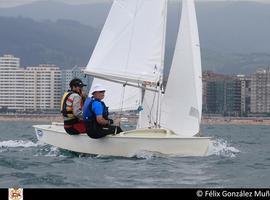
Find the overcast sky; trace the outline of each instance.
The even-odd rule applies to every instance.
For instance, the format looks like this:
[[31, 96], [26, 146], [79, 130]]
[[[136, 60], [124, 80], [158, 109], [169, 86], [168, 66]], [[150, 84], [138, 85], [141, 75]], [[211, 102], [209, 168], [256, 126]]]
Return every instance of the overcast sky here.
[[[11, 7], [20, 5], [33, 2], [36, 1], [45, 1], [43, 0], [0, 0], [0, 7]], [[104, 1], [113, 1], [111, 0], [54, 0], [52, 1], [66, 2], [64, 3], [75, 4], [79, 4], [90, 3]], [[194, 0], [197, 1], [254, 1], [266, 3], [270, 3], [270, 0]]]

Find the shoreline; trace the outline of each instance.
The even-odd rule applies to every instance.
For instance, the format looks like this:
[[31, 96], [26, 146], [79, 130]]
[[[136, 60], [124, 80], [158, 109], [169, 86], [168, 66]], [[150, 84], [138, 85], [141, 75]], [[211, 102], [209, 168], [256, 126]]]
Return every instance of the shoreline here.
[[[206, 125], [226, 125], [224, 124], [233, 125], [270, 125], [270, 117], [257, 117], [253, 118], [243, 117], [203, 117], [202, 120], [201, 124]], [[0, 115], [0, 121], [31, 121], [36, 122], [34, 121], [41, 122], [39, 121], [48, 122], [63, 122], [63, 117], [60, 115]], [[134, 116], [129, 119], [130, 122], [134, 122]]]
[[0, 115], [0, 121], [36, 121], [53, 122], [63, 122], [63, 117], [60, 115], [43, 115], [45, 116], [39, 115], [7, 115]]
[[217, 118], [203, 118], [202, 120], [202, 124], [207, 125], [227, 125], [225, 124], [232, 125], [270, 125], [270, 118], [264, 118], [266, 117], [260, 118], [244, 118], [246, 117], [240, 118], [242, 117], [236, 118], [231, 118], [219, 117]]

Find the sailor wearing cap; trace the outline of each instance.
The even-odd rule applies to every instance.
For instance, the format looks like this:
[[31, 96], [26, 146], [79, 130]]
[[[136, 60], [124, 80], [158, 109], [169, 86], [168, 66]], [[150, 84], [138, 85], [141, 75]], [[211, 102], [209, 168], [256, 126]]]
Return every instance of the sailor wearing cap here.
[[64, 118], [64, 127], [66, 132], [71, 135], [74, 135], [82, 133], [86, 133], [86, 129], [83, 120], [82, 112], [83, 102], [85, 98], [82, 90], [84, 86], [86, 86], [80, 79], [76, 78], [74, 78], [74, 79], [70, 81], [70, 90], [65, 93], [62, 98], [61, 103], [61, 112]]
[[85, 102], [83, 108], [83, 119], [85, 123], [88, 136], [95, 139], [104, 137], [105, 136], [111, 134], [116, 134], [122, 132], [122, 129], [118, 126], [112, 125], [114, 121], [107, 116], [109, 115], [108, 108], [102, 100], [103, 98], [104, 100], [105, 92], [106, 90], [104, 86], [100, 84], [94, 84], [89, 92], [92, 94], [92, 97], [88, 97]]

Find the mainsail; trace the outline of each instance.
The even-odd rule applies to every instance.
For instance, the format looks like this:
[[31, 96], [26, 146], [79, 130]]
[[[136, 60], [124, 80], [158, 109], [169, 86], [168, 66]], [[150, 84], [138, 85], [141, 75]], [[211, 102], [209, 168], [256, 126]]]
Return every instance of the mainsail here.
[[116, 0], [113, 4], [98, 41], [88, 64], [85, 70], [85, 73], [100, 78], [108, 80], [116, 80], [126, 82], [131, 82], [136, 84], [145, 83], [149, 83], [154, 84], [158, 82], [162, 68], [163, 50], [164, 47], [162, 45], [164, 37], [164, 27], [166, 0]]
[[85, 70], [85, 73], [94, 76], [93, 84], [97, 82], [104, 84], [107, 89], [104, 101], [108, 104], [110, 110], [133, 110], [137, 109], [141, 102], [141, 96], [142, 90], [139, 88], [134, 88], [125, 84], [131, 83], [135, 86], [141, 87], [143, 85], [148, 84], [155, 85], [158, 81], [163, 68], [163, 64], [164, 44], [164, 40], [167, 0], [115, 0], [103, 28], [93, 53]]

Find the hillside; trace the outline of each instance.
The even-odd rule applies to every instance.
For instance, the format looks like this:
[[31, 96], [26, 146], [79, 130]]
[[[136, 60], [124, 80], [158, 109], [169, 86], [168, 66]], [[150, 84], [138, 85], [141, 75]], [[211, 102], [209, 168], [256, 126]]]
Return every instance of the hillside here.
[[[76, 64], [84, 66], [87, 62], [96, 42], [107, 15], [110, 8], [111, 3], [97, 3], [81, 5], [70, 5], [58, 2], [50, 1], [43, 1], [16, 7], [0, 9], [0, 16], [10, 16], [8, 17], [0, 17], [0, 26], [5, 28], [0, 31], [0, 55], [7, 53], [11, 53], [22, 58], [23, 65], [28, 65], [42, 63], [54, 63], [66, 67], [71, 67]], [[218, 72], [232, 74], [239, 73], [246, 74], [253, 73], [258, 66], [270, 66], [270, 28], [269, 24], [270, 16], [270, 4], [265, 4], [250, 2], [240, 2], [226, 1], [224, 2], [206, 2], [196, 3], [198, 23], [201, 45], [203, 70], [210, 69]], [[170, 66], [180, 12], [179, 11], [182, 5], [170, 2], [169, 7], [167, 44], [166, 47], [169, 51], [165, 60], [166, 66]]]
[[19, 17], [15, 18], [0, 17], [0, 27], [6, 27], [0, 30], [0, 55], [7, 54], [13, 54], [21, 58], [21, 63], [23, 66], [40, 64], [56, 64], [62, 67], [72, 68], [75, 65], [84, 66], [87, 62], [96, 42], [99, 33], [94, 29], [88, 26], [83, 25], [76, 21], [64, 20], [59, 20], [55, 22], [50, 21], [38, 22], [31, 19], [23, 18]]

